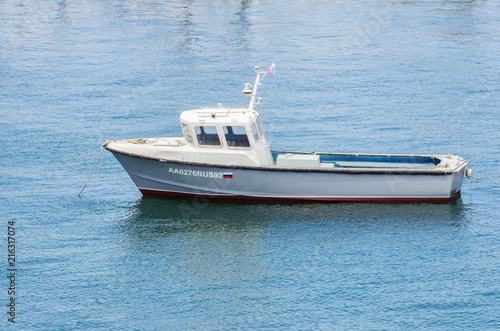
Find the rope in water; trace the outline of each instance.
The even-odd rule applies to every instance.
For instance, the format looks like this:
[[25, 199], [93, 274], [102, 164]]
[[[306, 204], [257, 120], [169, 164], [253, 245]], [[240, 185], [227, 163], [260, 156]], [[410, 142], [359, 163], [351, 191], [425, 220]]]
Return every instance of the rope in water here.
[[91, 173], [87, 181], [82, 189], [78, 195], [79, 196], [80, 196], [82, 192], [83, 192], [90, 180], [95, 170], [100, 159], [102, 155], [104, 150], [104, 145], [102, 148], [101, 146], [101, 151], [99, 156]]

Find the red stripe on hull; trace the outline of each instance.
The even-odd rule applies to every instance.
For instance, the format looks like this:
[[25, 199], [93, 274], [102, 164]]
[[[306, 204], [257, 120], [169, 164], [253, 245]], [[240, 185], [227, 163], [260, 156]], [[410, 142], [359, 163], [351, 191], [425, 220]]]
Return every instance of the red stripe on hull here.
[[340, 202], [370, 202], [374, 203], [391, 202], [401, 202], [410, 203], [421, 202], [444, 203], [460, 196], [460, 191], [454, 192], [455, 194], [450, 197], [443, 198], [439, 197], [381, 197], [379, 198], [375, 197], [371, 198], [367, 197], [314, 197], [263, 197], [228, 195], [211, 195], [195, 194], [176, 192], [162, 191], [143, 189], [139, 189], [144, 196], [175, 198], [192, 198], [214, 200], [242, 201], [259, 202]]

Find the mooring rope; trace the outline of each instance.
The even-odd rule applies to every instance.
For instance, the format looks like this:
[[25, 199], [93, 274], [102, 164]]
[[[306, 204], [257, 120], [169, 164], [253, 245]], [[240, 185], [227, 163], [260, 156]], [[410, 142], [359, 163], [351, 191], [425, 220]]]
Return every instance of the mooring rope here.
[[101, 151], [99, 156], [91, 173], [87, 181], [82, 189], [78, 195], [79, 197], [89, 182], [94, 172], [101, 157], [103, 153], [104, 149], [104, 144], [101, 148]]

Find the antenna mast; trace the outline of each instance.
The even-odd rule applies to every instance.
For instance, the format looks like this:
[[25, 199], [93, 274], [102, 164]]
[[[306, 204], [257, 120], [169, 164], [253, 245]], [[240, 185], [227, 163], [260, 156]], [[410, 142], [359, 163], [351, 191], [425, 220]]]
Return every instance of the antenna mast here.
[[[257, 98], [257, 102], [255, 102], [256, 100], [257, 93], [258, 87], [263, 79], [267, 74], [274, 74], [275, 64], [274, 61], [267, 71], [260, 71], [260, 67], [258, 66], [255, 67], [256, 78], [255, 81], [253, 89], [251, 84], [246, 82], [244, 90], [242, 92], [247, 95], [251, 96], [250, 102], [248, 108], [248, 110], [253, 111], [255, 106], [259, 105], [261, 102], [262, 98]], [[262, 77], [261, 79], [261, 74], [265, 74]]]

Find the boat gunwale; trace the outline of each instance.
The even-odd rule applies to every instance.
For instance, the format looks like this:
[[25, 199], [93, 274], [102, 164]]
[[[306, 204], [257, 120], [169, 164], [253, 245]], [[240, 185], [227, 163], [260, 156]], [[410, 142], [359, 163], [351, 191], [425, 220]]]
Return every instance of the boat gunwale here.
[[[204, 167], [214, 167], [228, 169], [239, 169], [248, 170], [269, 171], [292, 172], [336, 173], [347, 174], [371, 174], [410, 175], [430, 175], [437, 176], [457, 174], [469, 164], [469, 161], [465, 160], [455, 168], [447, 170], [437, 169], [422, 170], [404, 169], [373, 169], [361, 168], [357, 169], [333, 168], [296, 168], [288, 167], [266, 166], [255, 166], [229, 165], [182, 161], [176, 160], [172, 160], [141, 155], [119, 151], [108, 146], [108, 141], [102, 146], [108, 151], [128, 156], [133, 157], [166, 163], [166, 162], [184, 165]], [[430, 155], [405, 155], [383, 154], [355, 154], [304, 152], [290, 152], [272, 151], [279, 153], [304, 154], [329, 155], [338, 155], [373, 156], [398, 156], [421, 157], [438, 157]]]

